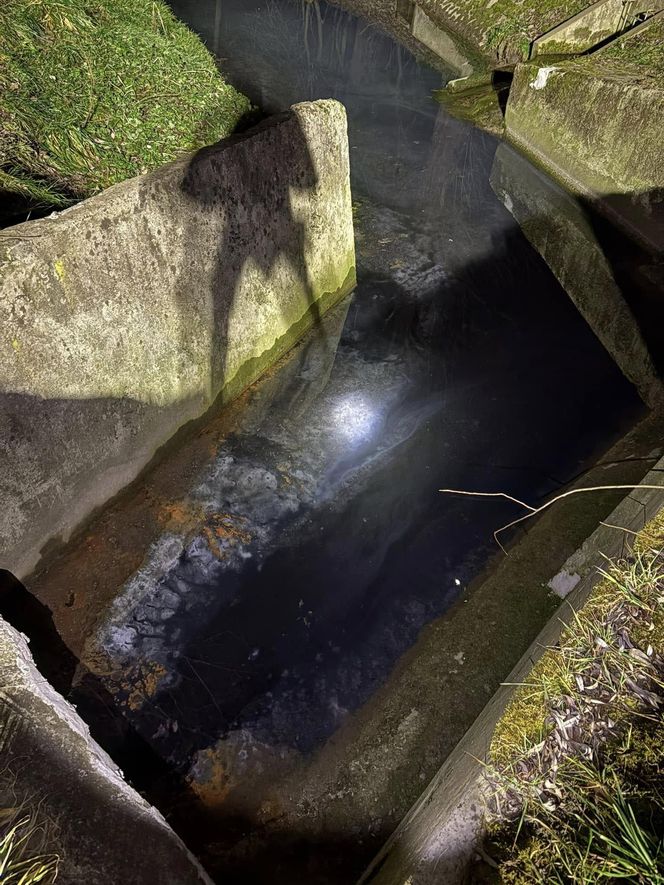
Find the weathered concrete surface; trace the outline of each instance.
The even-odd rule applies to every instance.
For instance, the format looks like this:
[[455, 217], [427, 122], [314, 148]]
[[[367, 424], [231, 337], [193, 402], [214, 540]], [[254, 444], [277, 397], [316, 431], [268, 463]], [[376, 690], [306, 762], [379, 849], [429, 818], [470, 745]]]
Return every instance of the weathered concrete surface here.
[[291, 112], [145, 176], [124, 183], [61, 214], [6, 230], [0, 240], [0, 315], [3, 324], [0, 345], [0, 491], [4, 505], [0, 519], [0, 562], [19, 576], [32, 569], [48, 539], [67, 536], [88, 515], [133, 479], [160, 447], [186, 422], [202, 414], [219, 395], [226, 402], [246, 387], [332, 305], [355, 286], [354, 251], [345, 110], [334, 101], [294, 105]]
[[[563, 628], [583, 605], [600, 577], [598, 569], [606, 565], [606, 557], [613, 558], [625, 555], [635, 534], [664, 507], [664, 459], [660, 459], [635, 490], [627, 495], [605, 521], [613, 527], [601, 525], [565, 563], [558, 575], [574, 576], [574, 588], [550, 619], [487, 704], [363, 876], [360, 885], [439, 885], [460, 885], [469, 881], [468, 866], [477, 852], [483, 828], [484, 768], [495, 727], [511, 700], [517, 687], [526, 680], [532, 668], [546, 650], [557, 642]], [[662, 486], [655, 490], [646, 486]]]
[[491, 178], [492, 187], [506, 207], [511, 212], [534, 247], [538, 250], [598, 337], [627, 377], [635, 384], [645, 402], [654, 407], [661, 407], [663, 402], [661, 367], [655, 362], [664, 347], [661, 331], [664, 319], [664, 307], [657, 295], [658, 287], [664, 283], [664, 258], [634, 245], [623, 266], [624, 242], [614, 243], [611, 223], [603, 221], [595, 202], [574, 197], [534, 167], [524, 158], [506, 145], [501, 145], [497, 151]]
[[547, 54], [578, 54], [588, 50], [632, 24], [636, 20], [638, 15], [651, 13], [661, 8], [661, 0], [598, 0], [576, 15], [547, 32], [533, 42], [531, 57]]
[[72, 706], [56, 693], [35, 667], [24, 637], [0, 618], [0, 748], [2, 755], [0, 791], [38, 811], [39, 818], [52, 821], [55, 844], [46, 844], [46, 850], [58, 853], [61, 859], [58, 880], [65, 885], [108, 885], [112, 883], [158, 883], [165, 885], [202, 885], [210, 880], [160, 814], [126, 783], [117, 767], [91, 738], [88, 729]]
[[404, 45], [417, 56], [447, 73], [451, 71], [457, 76], [465, 76], [477, 69], [483, 69], [487, 63], [479, 48], [463, 34], [452, 26], [453, 22], [441, 12], [436, 0], [413, 3], [406, 0], [355, 0], [330, 0], [333, 4], [374, 22]]
[[664, 153], [661, 136], [661, 122], [664, 112], [664, 43], [664, 13], [660, 13], [603, 49], [581, 59], [543, 65], [534, 63], [517, 65], [507, 105], [505, 120], [507, 139], [566, 188], [566, 193], [502, 147], [498, 153], [492, 181], [496, 190], [628, 378], [632, 380], [649, 406], [662, 408], [662, 357], [664, 347], [661, 293], [664, 282]]
[[[602, 62], [602, 54], [545, 66], [532, 63], [517, 65], [506, 111], [506, 131], [508, 139], [573, 191], [590, 196], [622, 195], [620, 213], [631, 221], [638, 234], [660, 249], [664, 244], [664, 222], [661, 216], [661, 191], [664, 186], [664, 167], [660, 124], [664, 114], [664, 83], [634, 81], [634, 76], [622, 73], [619, 66]], [[639, 204], [630, 211], [629, 202]]]
[[462, 76], [470, 75], [474, 69], [473, 64], [467, 55], [463, 53], [450, 35], [433, 21], [420, 6], [415, 5], [411, 31], [413, 37], [433, 52]]

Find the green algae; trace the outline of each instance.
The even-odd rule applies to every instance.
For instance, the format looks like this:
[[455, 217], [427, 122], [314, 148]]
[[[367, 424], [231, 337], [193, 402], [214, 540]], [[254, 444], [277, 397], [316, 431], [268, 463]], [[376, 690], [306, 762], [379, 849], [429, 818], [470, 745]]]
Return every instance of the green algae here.
[[356, 285], [356, 272], [353, 255], [345, 261], [349, 269], [342, 283], [338, 285], [338, 274], [335, 270], [328, 280], [323, 279], [312, 296], [309, 304], [302, 316], [274, 341], [273, 345], [258, 355], [244, 361], [235, 374], [225, 382], [216, 399], [216, 405], [227, 403], [233, 400], [283, 356], [295, 346], [309, 328], [316, 325], [321, 316], [352, 291]]

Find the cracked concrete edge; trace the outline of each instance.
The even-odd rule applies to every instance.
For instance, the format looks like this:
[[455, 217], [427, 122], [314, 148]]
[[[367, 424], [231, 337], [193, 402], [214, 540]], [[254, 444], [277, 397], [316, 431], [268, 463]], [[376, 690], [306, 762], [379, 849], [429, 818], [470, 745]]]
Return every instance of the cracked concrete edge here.
[[573, 588], [480, 714], [360, 879], [358, 885], [459, 885], [467, 881], [468, 865], [478, 853], [484, 828], [484, 793], [486, 786], [483, 771], [495, 726], [505, 711], [518, 685], [523, 682], [546, 649], [557, 642], [563, 628], [583, 606], [600, 577], [597, 569], [609, 558], [621, 557], [629, 549], [631, 538], [664, 507], [664, 457], [618, 505], [604, 524], [600, 525], [566, 562], [553, 579], [562, 575], [579, 577]]
[[161, 814], [138, 794], [124, 779], [122, 773], [105, 752], [92, 738], [88, 728], [72, 705], [63, 698], [36, 669], [26, 637], [0, 618], [0, 751], [2, 762], [0, 793], [10, 791], [29, 803], [35, 802], [44, 818], [56, 822], [56, 852], [62, 856], [58, 881], [94, 885], [117, 881], [148, 884], [156, 881], [171, 885], [212, 885], [211, 880]]

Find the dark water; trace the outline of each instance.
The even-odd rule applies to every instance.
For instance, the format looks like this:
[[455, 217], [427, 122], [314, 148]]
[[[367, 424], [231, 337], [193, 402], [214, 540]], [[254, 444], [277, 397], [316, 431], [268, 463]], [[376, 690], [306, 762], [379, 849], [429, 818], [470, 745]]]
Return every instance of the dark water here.
[[[94, 650], [108, 655], [120, 675], [106, 682], [139, 732], [164, 759], [185, 771], [208, 748], [218, 749], [236, 780], [252, 779], [252, 758], [287, 765], [318, 748], [380, 686], [425, 625], [444, 612], [494, 551], [491, 531], [518, 513], [510, 505], [442, 496], [440, 486], [506, 492], [535, 504], [570, 478], [633, 421], [641, 411], [637, 397], [490, 188], [489, 180], [496, 140], [446, 116], [430, 96], [442, 79], [373, 28], [324, 3], [173, 0], [172, 8], [215, 48], [230, 79], [267, 110], [282, 110], [297, 100], [338, 97], [348, 109], [358, 245], [358, 288], [352, 297], [329, 314], [277, 373], [258, 385], [239, 427], [192, 486], [188, 504], [207, 515], [193, 537], [164, 533], [93, 638]], [[137, 706], [131, 687], [157, 673], [158, 688]]]

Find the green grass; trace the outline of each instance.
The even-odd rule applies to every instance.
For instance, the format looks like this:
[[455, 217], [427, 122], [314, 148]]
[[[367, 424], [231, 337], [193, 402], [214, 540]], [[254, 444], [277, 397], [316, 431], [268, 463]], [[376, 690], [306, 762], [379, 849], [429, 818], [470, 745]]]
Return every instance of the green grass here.
[[430, 4], [432, 8], [440, 7], [441, 21], [453, 10], [459, 15], [451, 20], [463, 31], [467, 32], [482, 49], [496, 54], [498, 58], [526, 58], [531, 44], [534, 39], [577, 13], [590, 4], [588, 0], [514, 0], [496, 0], [492, 3], [482, 0], [431, 0]]
[[[608, 747], [592, 765], [571, 757], [557, 773], [557, 785], [564, 799], [548, 808], [531, 801], [524, 806], [523, 813], [517, 822], [494, 829], [490, 851], [500, 859], [500, 879], [506, 885], [524, 885], [528, 883], [558, 883], [562, 885], [594, 885], [599, 882], [627, 882], [645, 885], [664, 885], [664, 795], [662, 791], [662, 724], [639, 720], [628, 732], [622, 745]], [[656, 756], [649, 767], [644, 761], [645, 755]]]
[[547, 651], [513, 699], [497, 727], [490, 752], [493, 769], [495, 816], [487, 849], [499, 862], [500, 881], [514, 885], [531, 882], [573, 883], [624, 882], [664, 885], [664, 589], [664, 514], [641, 531], [629, 560], [608, 565], [588, 602], [562, 634], [558, 647]]
[[643, 85], [654, 85], [660, 89], [664, 88], [664, 18], [639, 32], [618, 39], [599, 51], [575, 62], [601, 75], [623, 79]]
[[151, 0], [2, 0], [0, 7], [0, 189], [22, 196], [29, 205], [64, 206], [230, 134], [250, 107], [248, 100], [224, 81], [200, 40], [171, 14], [164, 3]]

